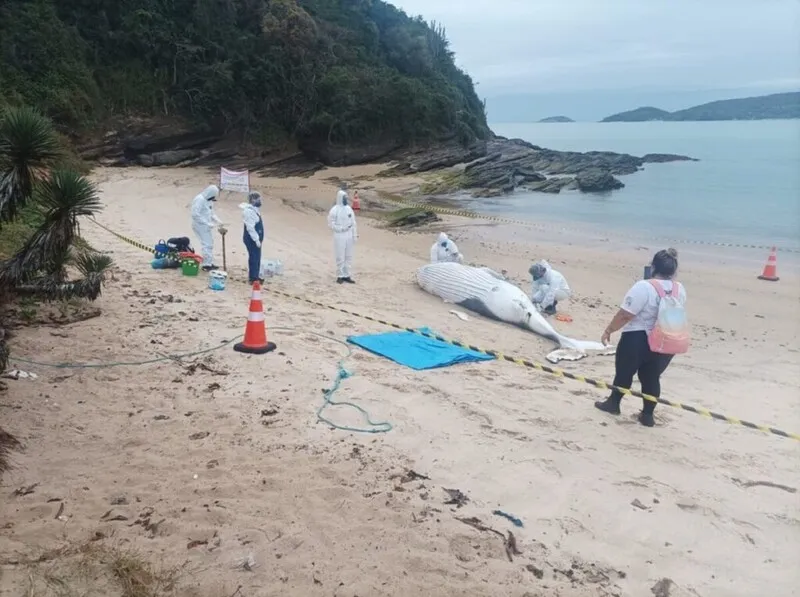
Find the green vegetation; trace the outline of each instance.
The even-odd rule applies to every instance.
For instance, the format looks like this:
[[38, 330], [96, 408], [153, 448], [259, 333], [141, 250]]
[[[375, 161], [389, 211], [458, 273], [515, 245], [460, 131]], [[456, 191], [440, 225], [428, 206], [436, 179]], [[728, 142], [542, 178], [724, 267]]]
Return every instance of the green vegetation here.
[[386, 226], [392, 228], [409, 228], [439, 221], [440, 218], [432, 211], [417, 207], [402, 208], [386, 214]]
[[453, 192], [460, 189], [465, 188], [467, 182], [466, 177], [463, 171], [455, 170], [446, 170], [443, 172], [432, 173], [426, 175], [418, 190], [419, 194], [424, 195], [441, 195]]
[[186, 0], [125, 2], [118, 0], [6, 0], [0, 4], [0, 104], [32, 104], [54, 119], [61, 131], [82, 132], [122, 117], [186, 117], [200, 130], [241, 132], [252, 142], [292, 139], [313, 144], [346, 144], [390, 140], [410, 143], [454, 137], [465, 144], [488, 135], [484, 106], [475, 93], [470, 77], [455, 66], [443, 27], [410, 16], [382, 0]]
[[[78, 217], [94, 215], [101, 207], [93, 184], [80, 174], [63, 166], [64, 151], [50, 121], [33, 109], [24, 107], [6, 110], [0, 117], [0, 240], [0, 245], [15, 252], [0, 263], [0, 286], [4, 291], [49, 300], [78, 297], [96, 299], [99, 295], [105, 272], [111, 265], [110, 258], [87, 249], [78, 237]], [[82, 280], [68, 281], [68, 267], [74, 267], [85, 276]], [[7, 224], [16, 224], [10, 238], [4, 236]]]
[[667, 121], [716, 121], [739, 120], [790, 119], [800, 119], [800, 92], [790, 92], [754, 97], [715, 101], [670, 113], [666, 111], [651, 107], [643, 107], [635, 110], [619, 113], [605, 118], [600, 122], [637, 122], [654, 120]]
[[612, 115], [605, 118], [600, 122], [634, 122], [657, 121], [669, 120], [670, 113], [664, 110], [657, 108], [649, 107], [640, 107], [633, 110]]

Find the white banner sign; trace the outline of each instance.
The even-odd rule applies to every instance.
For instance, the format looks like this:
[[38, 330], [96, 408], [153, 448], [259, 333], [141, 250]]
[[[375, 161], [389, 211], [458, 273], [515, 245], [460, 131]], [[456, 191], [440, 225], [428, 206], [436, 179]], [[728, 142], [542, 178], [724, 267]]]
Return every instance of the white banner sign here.
[[234, 192], [249, 193], [249, 170], [239, 171], [233, 171], [222, 167], [220, 170], [220, 189]]

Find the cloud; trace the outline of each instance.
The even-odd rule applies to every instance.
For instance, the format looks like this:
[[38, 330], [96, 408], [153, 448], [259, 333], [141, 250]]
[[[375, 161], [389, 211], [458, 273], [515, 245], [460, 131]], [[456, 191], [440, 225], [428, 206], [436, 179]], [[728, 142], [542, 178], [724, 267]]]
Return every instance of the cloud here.
[[395, 4], [412, 14], [443, 23], [459, 63], [478, 84], [479, 94], [489, 97], [511, 91], [518, 93], [553, 93], [642, 87], [668, 89], [754, 88], [771, 90], [796, 89], [800, 70], [800, 1], [791, 0], [494, 0], [490, 3], [473, 0], [394, 0]]

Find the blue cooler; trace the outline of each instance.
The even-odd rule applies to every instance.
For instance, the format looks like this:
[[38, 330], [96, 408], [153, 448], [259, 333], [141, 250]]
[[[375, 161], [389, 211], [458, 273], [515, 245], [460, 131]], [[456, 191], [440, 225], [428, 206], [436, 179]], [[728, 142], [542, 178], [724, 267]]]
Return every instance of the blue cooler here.
[[165, 258], [168, 254], [170, 252], [170, 248], [168, 244], [162, 239], [155, 244], [154, 248], [155, 258], [158, 259]]

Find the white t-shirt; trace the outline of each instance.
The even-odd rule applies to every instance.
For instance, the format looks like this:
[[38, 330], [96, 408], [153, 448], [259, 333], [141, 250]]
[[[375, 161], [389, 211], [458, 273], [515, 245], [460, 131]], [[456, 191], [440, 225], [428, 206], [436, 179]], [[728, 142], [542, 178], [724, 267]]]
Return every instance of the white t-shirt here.
[[[631, 287], [625, 296], [620, 307], [624, 310], [634, 315], [633, 319], [622, 328], [621, 332], [638, 331], [644, 330], [649, 333], [655, 326], [658, 314], [659, 298], [658, 293], [649, 280], [640, 280]], [[673, 283], [667, 280], [653, 280], [661, 284], [665, 292], [671, 292]], [[686, 293], [685, 288], [681, 283], [679, 298], [684, 305], [686, 301]]]

